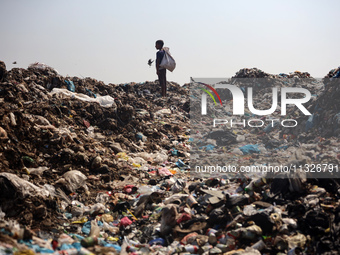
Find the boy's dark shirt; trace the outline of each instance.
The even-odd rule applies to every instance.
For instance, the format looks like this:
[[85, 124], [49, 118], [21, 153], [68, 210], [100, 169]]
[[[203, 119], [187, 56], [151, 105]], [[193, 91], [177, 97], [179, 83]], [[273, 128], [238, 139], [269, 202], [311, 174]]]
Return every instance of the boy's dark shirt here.
[[162, 49], [158, 51], [156, 55], [156, 66], [159, 66], [160, 65], [165, 53], [166, 52]]

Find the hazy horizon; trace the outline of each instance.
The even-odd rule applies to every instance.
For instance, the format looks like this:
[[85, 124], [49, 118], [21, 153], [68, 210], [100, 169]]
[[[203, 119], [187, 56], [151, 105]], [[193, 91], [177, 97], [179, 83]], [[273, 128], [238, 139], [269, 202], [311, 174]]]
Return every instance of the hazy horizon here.
[[18, 0], [14, 1], [2, 0], [0, 11], [2, 38], [0, 42], [0, 60], [4, 61], [8, 71], [14, 67], [27, 68], [29, 64], [36, 62], [44, 63], [56, 69], [63, 76], [91, 77], [109, 83], [118, 84], [123, 83], [153, 81], [157, 79], [154, 64], [150, 68], [147, 64], [148, 59], [156, 59], [155, 40], [162, 39], [176, 60], [177, 66], [173, 73], [167, 71], [167, 80], [182, 84], [190, 82], [190, 77], [232, 77], [239, 69], [257, 67], [265, 72], [273, 74], [293, 72], [297, 70], [310, 73], [314, 77], [323, 77], [332, 69], [339, 66], [337, 48], [340, 36], [336, 32], [336, 25], [339, 21], [338, 13], [340, 2], [334, 0], [322, 1], [273, 1], [267, 0], [253, 1], [249, 0], [239, 1], [175, 1], [165, 4], [152, 0], [146, 2], [136, 1], [68, 1]]

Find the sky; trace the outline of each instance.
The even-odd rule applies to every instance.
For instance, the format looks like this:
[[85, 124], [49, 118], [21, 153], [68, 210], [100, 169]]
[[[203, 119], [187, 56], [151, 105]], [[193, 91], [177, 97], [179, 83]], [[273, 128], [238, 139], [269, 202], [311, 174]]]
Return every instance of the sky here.
[[178, 64], [173, 72], [167, 72], [167, 79], [181, 84], [190, 82], [190, 77], [208, 78], [233, 76], [239, 69], [256, 67], [268, 73], [288, 73], [296, 70], [309, 72], [313, 77], [323, 77], [332, 69], [340, 66], [339, 51], [340, 34], [338, 32], [340, 1], [336, 0], [319, 1], [315, 0], [232, 0], [175, 0], [171, 1], [139, 0], [118, 1], [114, 0], [60, 0], [56, 1], [38, 0], [0, 0], [0, 60], [5, 62], [8, 70], [15, 67], [27, 68], [29, 64], [36, 62], [44, 63], [54, 68], [63, 76], [91, 77], [108, 83], [119, 84], [123, 83], [153, 81], [157, 79], [155, 68], [147, 65], [148, 59], [156, 59], [155, 41], [162, 38]]

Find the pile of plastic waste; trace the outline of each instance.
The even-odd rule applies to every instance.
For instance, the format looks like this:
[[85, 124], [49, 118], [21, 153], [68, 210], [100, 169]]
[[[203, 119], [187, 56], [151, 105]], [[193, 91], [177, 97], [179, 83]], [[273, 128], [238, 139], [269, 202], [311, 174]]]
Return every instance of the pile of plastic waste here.
[[[169, 81], [168, 98], [161, 98], [159, 81], [113, 85], [90, 78], [64, 77], [51, 67], [36, 62], [27, 69], [15, 68], [7, 72], [4, 62], [0, 63], [0, 254], [299, 254], [333, 254], [340, 249], [340, 208], [339, 204], [340, 184], [337, 178], [311, 178], [305, 174], [288, 172], [274, 178], [269, 175], [247, 176], [238, 171], [236, 175], [220, 174], [194, 175], [190, 157], [197, 152], [206, 152], [204, 160], [214, 162], [222, 161], [234, 166], [253, 166], [286, 165], [292, 162], [328, 164], [339, 165], [340, 156], [339, 147], [339, 93], [336, 78], [324, 84], [317, 80], [302, 83], [316, 97], [306, 106], [319, 122], [298, 116], [294, 109], [288, 109], [287, 115], [303, 124], [301, 129], [289, 129], [277, 126], [253, 129], [247, 128], [207, 130], [203, 125], [222, 112], [212, 112], [211, 101], [208, 105], [208, 115], [200, 119], [201, 132], [191, 133], [191, 110], [200, 105], [191, 103], [189, 94], [190, 84], [182, 86]], [[288, 75], [271, 75], [257, 69], [241, 69], [234, 78], [275, 78], [283, 86], [295, 86], [296, 79], [311, 78], [308, 73], [295, 72]], [[268, 92], [268, 87], [258, 87], [259, 97]], [[232, 101], [224, 105], [226, 111], [231, 110]], [[242, 80], [236, 81], [243, 88]], [[264, 99], [261, 104], [268, 105]]]

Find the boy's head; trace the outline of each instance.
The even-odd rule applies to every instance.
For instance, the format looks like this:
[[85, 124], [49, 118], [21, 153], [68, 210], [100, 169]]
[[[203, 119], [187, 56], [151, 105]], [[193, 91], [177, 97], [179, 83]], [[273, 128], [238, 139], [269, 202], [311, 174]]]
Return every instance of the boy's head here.
[[164, 43], [163, 40], [157, 40], [155, 45], [156, 49], [160, 49], [159, 50], [163, 48]]

